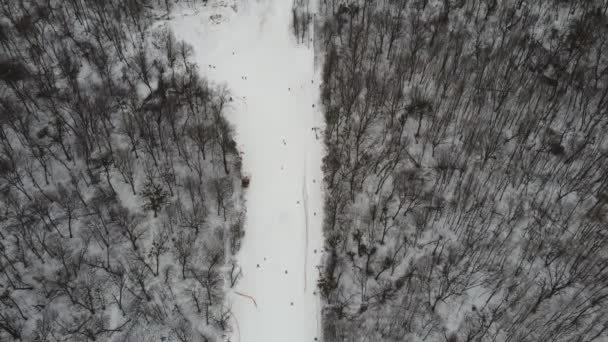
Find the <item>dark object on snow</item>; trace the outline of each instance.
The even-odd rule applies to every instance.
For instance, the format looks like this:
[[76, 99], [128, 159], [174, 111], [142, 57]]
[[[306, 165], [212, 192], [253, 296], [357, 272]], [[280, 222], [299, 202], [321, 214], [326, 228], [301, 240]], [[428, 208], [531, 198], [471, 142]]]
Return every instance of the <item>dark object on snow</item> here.
[[243, 188], [248, 188], [248, 187], [250, 183], [250, 177], [248, 176], [243, 176], [241, 180], [241, 184]]
[[26, 79], [29, 73], [25, 66], [20, 63], [16, 61], [8, 61], [0, 61], [0, 80], [8, 82], [14, 82]]
[[557, 156], [562, 155], [565, 153], [565, 148], [558, 142], [553, 142], [549, 144], [549, 150], [552, 154]]
[[261, 267], [260, 266], [260, 264], [257, 264], [257, 268]]
[[289, 271], [285, 270], [285, 274], [288, 274], [288, 272]]
[[457, 335], [456, 334], [452, 334], [447, 338], [447, 342], [458, 342], [459, 340]]

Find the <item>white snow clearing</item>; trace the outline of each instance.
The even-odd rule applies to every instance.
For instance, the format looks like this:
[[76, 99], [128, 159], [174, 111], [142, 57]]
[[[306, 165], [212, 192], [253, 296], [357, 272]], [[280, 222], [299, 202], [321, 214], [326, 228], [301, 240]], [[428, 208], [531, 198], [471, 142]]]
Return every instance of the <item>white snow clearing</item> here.
[[320, 302], [315, 290], [323, 245], [322, 232], [322, 184], [321, 161], [323, 151], [321, 135], [315, 131], [323, 126], [322, 114], [315, 105], [319, 97], [319, 77], [314, 67], [314, 52], [311, 44], [297, 44], [291, 32], [292, 2], [287, 0], [259, 0], [233, 4], [217, 3], [179, 11], [170, 23], [177, 37], [183, 39], [194, 47], [197, 61], [202, 75], [216, 83], [226, 83], [233, 99], [229, 118], [235, 126], [238, 144], [243, 154], [244, 172], [251, 176], [251, 183], [246, 192], [247, 217], [245, 225], [245, 236], [238, 257], [244, 275], [229, 295], [228, 301], [232, 306], [234, 331], [229, 339], [233, 342], [295, 342], [320, 340]]

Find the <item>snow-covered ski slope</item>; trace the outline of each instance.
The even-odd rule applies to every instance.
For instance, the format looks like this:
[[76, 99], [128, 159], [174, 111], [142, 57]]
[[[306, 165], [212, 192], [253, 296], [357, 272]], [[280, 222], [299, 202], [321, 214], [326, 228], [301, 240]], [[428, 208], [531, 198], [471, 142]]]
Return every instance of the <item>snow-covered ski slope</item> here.
[[177, 37], [192, 45], [202, 74], [213, 82], [226, 83], [233, 99], [229, 116], [236, 129], [238, 145], [243, 154], [244, 173], [251, 175], [251, 183], [246, 193], [247, 214], [244, 241], [237, 257], [243, 273], [242, 278], [229, 293], [229, 303], [232, 307], [234, 330], [230, 337], [231, 342], [295, 342], [320, 340], [320, 301], [315, 293], [322, 248], [322, 184], [321, 161], [323, 150], [321, 133], [323, 118], [316, 104], [319, 97], [319, 76], [314, 67], [313, 44], [297, 44], [291, 32], [292, 0], [252, 0], [231, 2], [209, 2], [208, 6], [181, 9], [170, 22]]

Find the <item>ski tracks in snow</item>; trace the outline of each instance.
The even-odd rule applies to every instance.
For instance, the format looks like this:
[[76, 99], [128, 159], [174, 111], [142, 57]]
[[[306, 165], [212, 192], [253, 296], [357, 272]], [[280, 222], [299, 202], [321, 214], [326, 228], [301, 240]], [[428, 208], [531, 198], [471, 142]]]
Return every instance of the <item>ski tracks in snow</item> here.
[[304, 293], [307, 289], [307, 274], [309, 254], [309, 221], [308, 198], [308, 186], [306, 174], [307, 174], [306, 165], [307, 167], [307, 155], [304, 161], [304, 165], [302, 187], [302, 193], [304, 216], [305, 225], [304, 252]]
[[251, 300], [256, 309], [258, 308], [256, 300], [251, 296], [244, 294], [238, 291], [234, 291], [235, 294], [240, 296]]

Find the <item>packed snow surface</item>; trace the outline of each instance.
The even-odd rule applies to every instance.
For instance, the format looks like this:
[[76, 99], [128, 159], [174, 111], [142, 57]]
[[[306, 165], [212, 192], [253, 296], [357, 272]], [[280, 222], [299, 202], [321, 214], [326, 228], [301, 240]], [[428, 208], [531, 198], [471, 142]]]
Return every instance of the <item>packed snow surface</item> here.
[[208, 6], [181, 9], [170, 22], [177, 37], [193, 45], [201, 74], [215, 83], [226, 83], [232, 98], [229, 118], [235, 127], [238, 144], [243, 156], [243, 169], [252, 179], [246, 194], [247, 217], [242, 247], [237, 257], [244, 275], [234, 288], [230, 290], [228, 302], [232, 306], [234, 330], [229, 338], [233, 342], [292, 342], [320, 340], [320, 305], [316, 288], [322, 248], [322, 196], [321, 191], [322, 115], [314, 105], [319, 97], [318, 76], [314, 66], [314, 54], [312, 43], [297, 44], [291, 30], [292, 2], [288, 0], [261, 0], [230, 3], [210, 2]]

